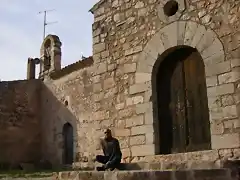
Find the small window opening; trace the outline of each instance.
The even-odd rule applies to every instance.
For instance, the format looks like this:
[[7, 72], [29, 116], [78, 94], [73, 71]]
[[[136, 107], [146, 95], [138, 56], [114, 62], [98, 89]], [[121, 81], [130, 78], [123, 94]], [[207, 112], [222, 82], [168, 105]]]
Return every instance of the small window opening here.
[[69, 106], [67, 105], [69, 104], [67, 100], [64, 102], [65, 106]]
[[164, 14], [169, 17], [175, 15], [177, 12], [179, 8], [178, 2], [175, 1], [175, 0], [171, 0], [169, 1], [165, 4], [163, 8], [164, 10]]

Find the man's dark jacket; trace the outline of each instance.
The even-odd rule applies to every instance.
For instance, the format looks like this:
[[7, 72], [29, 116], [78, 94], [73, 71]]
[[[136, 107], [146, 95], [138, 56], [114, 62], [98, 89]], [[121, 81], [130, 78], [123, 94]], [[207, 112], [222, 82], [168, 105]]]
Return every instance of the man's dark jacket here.
[[121, 160], [122, 156], [122, 153], [120, 149], [119, 141], [115, 138], [112, 138], [109, 140], [104, 139], [102, 143], [103, 151], [104, 155], [107, 157], [109, 162], [117, 160]]

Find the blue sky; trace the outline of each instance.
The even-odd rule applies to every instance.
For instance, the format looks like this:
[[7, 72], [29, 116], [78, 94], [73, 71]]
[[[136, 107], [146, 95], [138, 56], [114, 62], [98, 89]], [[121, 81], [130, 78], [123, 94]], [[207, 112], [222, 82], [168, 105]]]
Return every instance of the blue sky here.
[[93, 15], [87, 11], [99, 0], [68, 0], [70, 1], [62, 0], [0, 0], [0, 54], [1, 58], [0, 63], [0, 80], [10, 80], [25, 79], [26, 77], [27, 61], [28, 57], [39, 57], [39, 52], [43, 37], [43, 14], [38, 14], [38, 12], [47, 9], [55, 9], [55, 11], [49, 13], [47, 18], [49, 22], [59, 21], [58, 23], [47, 26], [46, 34], [55, 34], [59, 36], [63, 44], [62, 49], [62, 66], [65, 66], [74, 62], [80, 59], [82, 53], [86, 56], [92, 55], [92, 31]]

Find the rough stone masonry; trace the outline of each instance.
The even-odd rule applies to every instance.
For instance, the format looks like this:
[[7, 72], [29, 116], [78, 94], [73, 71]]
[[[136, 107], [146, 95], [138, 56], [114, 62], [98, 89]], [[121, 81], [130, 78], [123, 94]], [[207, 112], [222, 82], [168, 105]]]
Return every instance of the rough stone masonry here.
[[[104, 0], [100, 0], [90, 11], [94, 14], [93, 33], [93, 56], [77, 62], [61, 69], [61, 43], [58, 37], [54, 35], [47, 36], [42, 45], [40, 55], [40, 72], [39, 81], [43, 81], [39, 94], [41, 107], [39, 111], [41, 119], [41, 158], [49, 160], [54, 164], [64, 164], [64, 156], [66, 152], [63, 128], [67, 124], [72, 127], [73, 145], [73, 161], [81, 166], [92, 166], [92, 160], [95, 155], [101, 152], [98, 142], [105, 128], [111, 128], [115, 136], [120, 140], [124, 162], [155, 161], [178, 162], [182, 161], [187, 162], [199, 160], [216, 162], [221, 159], [238, 159], [240, 155], [239, 149], [240, 145], [240, 111], [239, 107], [240, 97], [239, 89], [240, 71], [240, 36], [239, 32], [240, 2], [233, 0]], [[206, 91], [208, 118], [203, 120], [209, 124], [210, 147], [196, 152], [181, 151], [170, 155], [161, 155], [157, 149], [166, 146], [161, 141], [162, 136], [157, 136], [162, 133], [158, 125], [159, 121], [154, 113], [155, 103], [159, 103], [154, 98], [155, 90], [153, 84], [155, 64], [163, 64], [166, 54], [174, 53], [179, 48], [191, 48], [196, 50], [204, 68], [203, 86], [202, 90]], [[34, 78], [36, 62], [28, 60], [28, 77]], [[158, 97], [167, 95], [158, 93]], [[179, 104], [173, 103], [174, 108]]]

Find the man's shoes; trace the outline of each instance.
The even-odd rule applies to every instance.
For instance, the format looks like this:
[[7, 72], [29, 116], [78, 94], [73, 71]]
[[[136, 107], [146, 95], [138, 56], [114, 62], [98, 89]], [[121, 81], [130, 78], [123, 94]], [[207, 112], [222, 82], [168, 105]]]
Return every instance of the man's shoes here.
[[110, 168], [110, 171], [114, 171], [116, 169], [114, 168]]
[[96, 170], [99, 171], [105, 171], [105, 168], [103, 167], [96, 167]]

